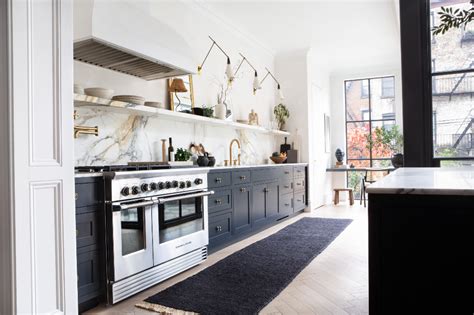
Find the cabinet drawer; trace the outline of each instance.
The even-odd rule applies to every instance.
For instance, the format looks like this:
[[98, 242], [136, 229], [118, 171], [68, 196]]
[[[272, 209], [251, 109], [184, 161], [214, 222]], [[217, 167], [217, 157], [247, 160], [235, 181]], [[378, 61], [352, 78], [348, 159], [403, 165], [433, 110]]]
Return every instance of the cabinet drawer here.
[[216, 242], [218, 239], [230, 237], [231, 231], [231, 219], [232, 213], [230, 212], [225, 213], [209, 217], [209, 238], [210, 242]]
[[232, 182], [234, 185], [239, 184], [243, 184], [251, 182], [251, 172], [249, 171], [234, 171], [236, 172], [232, 172]]
[[295, 192], [294, 197], [294, 210], [297, 211], [304, 209], [306, 206], [306, 197], [305, 192]]
[[209, 173], [208, 176], [208, 184], [209, 188], [214, 188], [227, 186], [231, 185], [231, 172], [222, 172], [220, 173]]
[[293, 185], [293, 180], [291, 179], [292, 180], [280, 181], [280, 186], [279, 193], [280, 191], [280, 196], [286, 194], [291, 193], [293, 192], [293, 188], [294, 184]]
[[280, 199], [280, 214], [285, 215], [287, 215], [293, 212], [293, 194], [286, 194], [288, 195], [281, 196]]
[[103, 281], [102, 282], [103, 272], [101, 266], [101, 259], [99, 251], [90, 251], [77, 255], [78, 288], [78, 293], [79, 303], [83, 302], [90, 299], [101, 295], [102, 291]]
[[214, 193], [214, 195], [209, 196], [208, 202], [209, 204], [209, 213], [211, 214], [220, 211], [232, 208], [232, 190], [228, 189], [224, 189], [226, 190], [219, 190]]
[[300, 177], [305, 177], [306, 173], [306, 166], [295, 166], [294, 169], [294, 176], [295, 178]]
[[78, 248], [81, 247], [93, 245], [98, 243], [100, 239], [100, 235], [102, 218], [102, 212], [90, 212], [88, 213], [80, 214], [76, 215], [76, 243]]
[[305, 188], [305, 179], [303, 176], [302, 178], [298, 178], [294, 179], [294, 190], [296, 191], [300, 190], [304, 190]]
[[101, 181], [92, 181], [80, 183], [76, 182], [75, 187], [75, 197], [76, 207], [83, 207], [96, 205], [101, 203], [102, 189]]
[[281, 166], [283, 167], [279, 167], [279, 171], [280, 175], [279, 176], [280, 180], [287, 181], [292, 180], [293, 178], [293, 167], [289, 166]]
[[254, 182], [261, 181], [268, 181], [278, 179], [279, 175], [277, 167], [268, 167], [264, 169], [254, 170], [253, 170], [251, 175]]

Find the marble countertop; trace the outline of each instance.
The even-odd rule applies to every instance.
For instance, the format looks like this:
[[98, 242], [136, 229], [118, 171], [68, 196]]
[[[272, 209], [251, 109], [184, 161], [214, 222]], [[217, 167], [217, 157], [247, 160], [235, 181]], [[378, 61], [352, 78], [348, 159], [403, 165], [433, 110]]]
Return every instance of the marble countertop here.
[[[183, 170], [183, 171], [192, 169], [194, 170], [199, 169], [197, 170], [213, 171], [211, 170], [242, 169], [253, 168], [268, 167], [291, 166], [303, 165], [307, 165], [307, 163], [286, 163], [284, 164], [269, 164], [249, 165], [227, 166], [204, 167], [192, 168], [181, 167], [159, 170], [160, 173], [172, 172], [176, 172], [178, 170]], [[75, 172], [75, 178], [88, 177], [95, 177], [102, 176], [102, 173], [91, 173]]]
[[474, 196], [474, 167], [459, 167], [457, 168], [400, 168], [378, 181], [368, 186], [367, 191], [370, 194], [400, 194], [445, 195], [463, 195]]

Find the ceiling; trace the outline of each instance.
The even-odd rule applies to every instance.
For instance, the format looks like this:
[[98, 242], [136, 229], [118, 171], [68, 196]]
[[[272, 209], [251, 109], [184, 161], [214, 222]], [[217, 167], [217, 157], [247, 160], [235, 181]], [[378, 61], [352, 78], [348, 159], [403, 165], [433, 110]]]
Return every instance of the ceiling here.
[[196, 0], [198, 4], [259, 42], [275, 54], [313, 47], [314, 52], [334, 64], [343, 67], [357, 64], [361, 65], [383, 59], [392, 58], [399, 55], [399, 37], [395, 0], [337, 0], [315, 1], [283, 1], [259, 0], [247, 1], [243, 0], [223, 1]]

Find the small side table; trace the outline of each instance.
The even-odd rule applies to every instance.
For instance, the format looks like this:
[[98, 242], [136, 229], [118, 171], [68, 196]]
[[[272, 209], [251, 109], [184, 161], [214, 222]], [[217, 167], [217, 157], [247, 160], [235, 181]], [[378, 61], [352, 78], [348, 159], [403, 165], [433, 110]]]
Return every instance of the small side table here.
[[353, 189], [351, 188], [334, 188], [334, 203], [336, 206], [339, 202], [339, 194], [342, 190], [342, 192], [347, 191], [349, 194], [350, 205], [352, 206], [354, 203], [354, 198]]

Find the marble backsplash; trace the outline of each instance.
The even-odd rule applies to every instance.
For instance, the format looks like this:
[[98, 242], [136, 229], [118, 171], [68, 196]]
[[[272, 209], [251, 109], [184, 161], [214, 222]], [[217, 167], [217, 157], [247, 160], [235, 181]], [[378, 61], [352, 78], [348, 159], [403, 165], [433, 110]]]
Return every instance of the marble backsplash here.
[[[216, 157], [216, 165], [223, 165], [225, 159], [229, 159], [229, 144], [232, 139], [237, 138], [241, 144], [241, 164], [247, 165], [267, 163], [269, 157], [273, 151], [277, 151], [280, 143], [282, 143], [282, 137], [252, 132], [248, 130], [235, 130], [230, 128], [172, 121], [154, 117], [132, 116], [127, 114], [86, 108], [80, 108], [76, 110], [79, 116], [75, 121], [75, 125], [90, 126], [99, 126], [99, 136], [81, 135], [75, 140], [75, 166], [122, 164], [132, 161], [162, 161], [161, 139], [172, 137], [174, 148], [188, 148], [191, 141], [197, 144], [202, 143], [206, 150]], [[235, 159], [238, 152], [235, 151]]]

